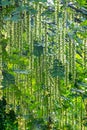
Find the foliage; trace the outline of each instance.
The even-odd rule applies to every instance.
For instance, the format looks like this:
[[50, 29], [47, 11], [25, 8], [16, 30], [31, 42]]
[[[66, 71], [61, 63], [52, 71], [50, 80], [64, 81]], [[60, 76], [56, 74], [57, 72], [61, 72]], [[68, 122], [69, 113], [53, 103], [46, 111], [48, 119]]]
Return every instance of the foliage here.
[[39, 41], [34, 41], [34, 50], [33, 51], [34, 55], [38, 57], [42, 55], [43, 53], [44, 46], [41, 44], [37, 42]]
[[85, 7], [87, 6], [87, 1], [85, 0], [76, 0], [78, 4], [82, 7], [82, 6]]
[[15, 80], [14, 76], [5, 70], [3, 70], [2, 73], [3, 77], [2, 84], [4, 87], [7, 87], [13, 84], [15, 84]]
[[[3, 93], [7, 96], [9, 100], [13, 101], [12, 96], [15, 100], [14, 108], [16, 111], [15, 113], [13, 109], [6, 111], [7, 103], [3, 97], [0, 101], [0, 129], [5, 130], [9, 130], [9, 128], [13, 130], [17, 130], [18, 128], [16, 114], [22, 118], [26, 121], [26, 129], [31, 130], [36, 130], [34, 129], [43, 130], [56, 130], [60, 129], [69, 130], [75, 129], [77, 130], [80, 128], [79, 125], [81, 122], [81, 126], [87, 126], [87, 120], [86, 116], [87, 112], [87, 59], [86, 53], [87, 49], [86, 42], [87, 32], [86, 30], [87, 22], [86, 18], [87, 14], [87, 9], [86, 0], [76, 0], [75, 4], [67, 0], [67, 2], [63, 0], [59, 3], [55, 0], [55, 7], [49, 4], [51, 2], [44, 0], [28, 0], [25, 2], [15, 0], [14, 2], [7, 0], [3, 0], [0, 4], [1, 24], [1, 28], [0, 32], [1, 37], [0, 42], [0, 47], [1, 60], [0, 58], [2, 68], [1, 69], [3, 77], [1, 83], [3, 89]], [[73, 120], [75, 121], [73, 126]], [[11, 25], [11, 28], [8, 26]]]
[[61, 62], [62, 61], [57, 60], [59, 59], [54, 59], [53, 63], [53, 67], [54, 68], [50, 69], [50, 74], [51, 72], [52, 77], [57, 77], [58, 75], [59, 78], [63, 78], [64, 76], [64, 67]]
[[16, 117], [14, 110], [10, 109], [12, 110], [9, 110], [9, 112], [6, 112], [6, 106], [8, 105], [4, 97], [2, 97], [2, 99], [0, 101], [0, 129], [5, 130], [10, 130], [8, 129], [12, 130], [10, 129], [17, 130], [18, 130], [18, 125]]

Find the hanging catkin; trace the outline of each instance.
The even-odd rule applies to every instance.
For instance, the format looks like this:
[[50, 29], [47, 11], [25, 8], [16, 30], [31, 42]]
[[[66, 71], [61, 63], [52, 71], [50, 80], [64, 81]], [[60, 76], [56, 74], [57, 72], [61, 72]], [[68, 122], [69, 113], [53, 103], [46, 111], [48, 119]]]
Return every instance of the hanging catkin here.
[[[3, 78], [2, 71], [3, 67], [2, 66], [3, 62], [2, 55], [3, 51], [2, 53], [2, 47], [1, 40], [0, 41], [0, 89], [3, 87], [1, 83]], [[2, 24], [3, 26], [2, 20], [2, 16], [0, 11], [0, 39], [3, 39], [2, 38]], [[0, 90], [0, 96], [1, 94], [0, 99], [2, 96], [2, 90]]]

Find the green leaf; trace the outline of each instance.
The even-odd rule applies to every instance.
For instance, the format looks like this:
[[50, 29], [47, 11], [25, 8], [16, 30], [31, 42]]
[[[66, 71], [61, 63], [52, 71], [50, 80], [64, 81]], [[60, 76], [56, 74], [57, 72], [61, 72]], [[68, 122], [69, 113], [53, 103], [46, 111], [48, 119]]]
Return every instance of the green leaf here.
[[21, 17], [19, 16], [21, 15], [14, 15], [14, 17], [13, 15], [11, 19], [10, 17], [10, 20], [15, 22], [19, 21]]
[[18, 6], [20, 7], [16, 8], [15, 13], [25, 12], [24, 11], [31, 13], [29, 14], [36, 14], [37, 12], [38, 11], [31, 6], [28, 6], [27, 4], [23, 6]]
[[87, 1], [85, 0], [76, 0], [80, 6], [85, 6], [83, 5], [87, 4]]
[[53, 67], [54, 68], [50, 69], [50, 73], [52, 77], [57, 77], [57, 76], [61, 78], [63, 78], [65, 76], [64, 72], [65, 70], [63, 64], [62, 66], [62, 62], [57, 59], [56, 58], [53, 62]]
[[1, 2], [1, 5], [4, 6], [10, 5], [10, 1], [9, 0], [5, 0]]
[[53, 15], [55, 11], [53, 7], [49, 8], [44, 11], [43, 11], [41, 15], [44, 16], [52, 16]]
[[77, 92], [75, 93], [83, 94], [85, 92], [83, 90], [79, 89], [75, 88], [77, 89], [72, 89], [72, 92]]
[[86, 26], [87, 28], [87, 20], [86, 20], [82, 22], [81, 21], [81, 26]]
[[33, 54], [38, 57], [42, 55], [43, 53], [44, 46], [37, 41], [34, 41], [34, 45]]
[[3, 78], [2, 82], [2, 86], [7, 87], [9, 87], [9, 85], [14, 85], [15, 83], [15, 77], [9, 72], [5, 70], [2, 71]]
[[15, 73], [24, 74], [29, 74], [29, 71], [27, 70], [21, 70], [17, 69], [19, 70], [14, 70]]

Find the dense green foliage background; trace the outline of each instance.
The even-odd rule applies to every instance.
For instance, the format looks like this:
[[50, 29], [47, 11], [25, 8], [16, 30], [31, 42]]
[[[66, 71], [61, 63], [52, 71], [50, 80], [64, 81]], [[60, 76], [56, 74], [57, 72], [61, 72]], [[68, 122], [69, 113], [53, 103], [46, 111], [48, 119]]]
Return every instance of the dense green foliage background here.
[[59, 0], [50, 1], [46, 0], [25, 0], [21, 1], [13, 0], [1, 0], [0, 3], [0, 90], [1, 95], [0, 106], [0, 118], [1, 120], [0, 125], [0, 129], [5, 130], [59, 130], [87, 130], [87, 0], [78, 0], [74, 1], [66, 0], [59, 1]]

